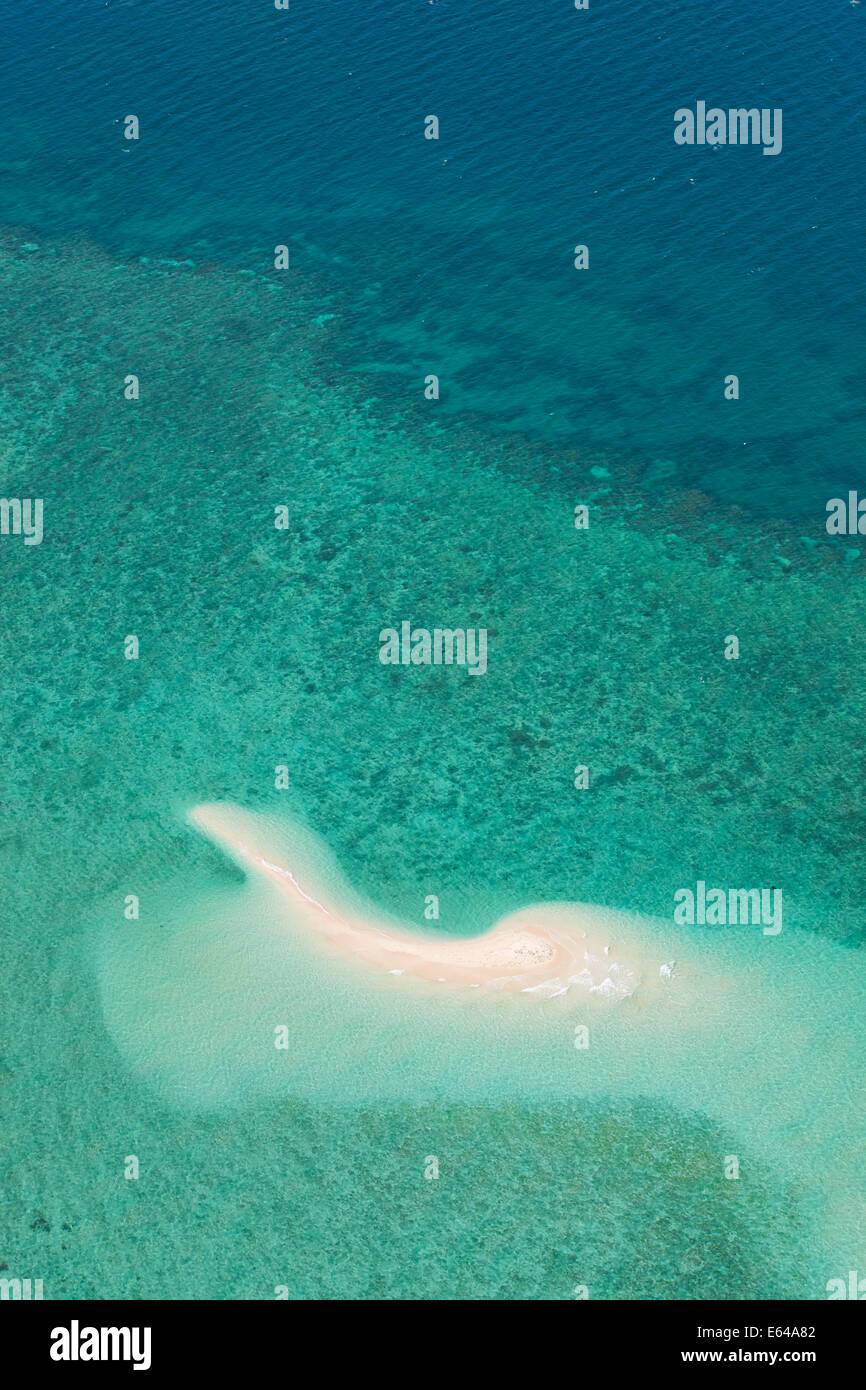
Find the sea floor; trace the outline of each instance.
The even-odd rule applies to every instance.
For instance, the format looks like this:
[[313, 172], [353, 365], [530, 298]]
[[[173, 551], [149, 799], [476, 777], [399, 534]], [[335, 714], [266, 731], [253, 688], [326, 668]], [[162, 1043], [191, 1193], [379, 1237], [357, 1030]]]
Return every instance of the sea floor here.
[[[93, 936], [136, 894], [141, 936], [162, 931], [159, 904], [237, 888], [241, 873], [185, 823], [188, 806], [213, 799], [300, 817], [326, 841], [358, 893], [420, 927], [428, 895], [439, 897], [439, 930], [457, 933], [533, 901], [571, 900], [671, 918], [675, 891], [698, 880], [784, 889], [786, 934], [816, 935], [862, 976], [864, 585], [861, 548], [814, 527], [753, 519], [667, 485], [663, 459], [653, 494], [614, 453], [558, 451], [439, 417], [418, 383], [377, 383], [336, 368], [340, 300], [325, 282], [201, 263], [120, 262], [85, 239], [47, 244], [9, 231], [0, 248], [3, 362], [0, 403], [4, 495], [45, 499], [43, 544], [5, 536], [0, 547], [4, 1046], [0, 1065], [5, 1203], [0, 1258], [11, 1274], [44, 1279], [46, 1297], [270, 1298], [281, 1285], [294, 1297], [569, 1298], [584, 1284], [593, 1298], [820, 1297], [832, 1276], [814, 1188], [761, 1148], [737, 1182], [719, 1178], [733, 1135], [703, 1109], [653, 1098], [447, 1097], [355, 1104], [283, 1094], [212, 1110], [179, 1107], [134, 1072], [107, 1027]], [[401, 624], [488, 628], [488, 672], [381, 665], [378, 632]], [[805, 1056], [781, 1040], [780, 1082], [839, 1055], [811, 1037]], [[828, 1035], [860, 1029], [827, 998]], [[824, 1089], [848, 1102], [829, 1060]], [[139, 376], [140, 400], [123, 399], [127, 374]], [[574, 789], [576, 764], [590, 768], [589, 790]], [[724, 659], [728, 635], [739, 635], [740, 660]], [[573, 526], [578, 503], [590, 506], [589, 529]], [[128, 635], [139, 637], [139, 659], [123, 659]], [[139, 1157], [139, 1179], [123, 1177], [128, 1155]], [[273, 526], [279, 505], [289, 508], [289, 530]], [[276, 767], [288, 768], [288, 789], [275, 789]]]

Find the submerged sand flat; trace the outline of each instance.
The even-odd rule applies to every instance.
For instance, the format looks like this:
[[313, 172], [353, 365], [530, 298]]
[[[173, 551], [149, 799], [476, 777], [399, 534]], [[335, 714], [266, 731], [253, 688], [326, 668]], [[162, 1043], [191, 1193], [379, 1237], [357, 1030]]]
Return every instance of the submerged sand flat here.
[[271, 857], [281, 852], [263, 843], [261, 826], [242, 809], [221, 803], [196, 806], [189, 814], [190, 822], [228, 852], [242, 867], [275, 883], [285, 901], [293, 924], [311, 929], [347, 955], [386, 973], [473, 988], [488, 987], [550, 997], [576, 992], [607, 999], [626, 999], [637, 991], [643, 979], [672, 979], [674, 962], [639, 960], [634, 947], [624, 950], [591, 910], [575, 905], [550, 903], [527, 907], [507, 915], [481, 935], [464, 940], [428, 934], [323, 901], [325, 890], [301, 881], [304, 872]]
[[866, 1222], [860, 1183], [864, 1145], [864, 1088], [858, 1023], [864, 1012], [864, 984], [856, 953], [790, 929], [769, 937], [757, 928], [714, 933], [588, 904], [552, 903], [522, 907], [472, 936], [436, 935], [391, 917], [359, 899], [322, 842], [294, 818], [208, 802], [187, 812], [189, 822], [243, 869], [246, 882], [204, 886], [177, 884], [153, 933], [111, 917], [102, 930], [98, 967], [106, 1024], [127, 1062], [170, 1104], [201, 1111], [279, 1094], [350, 1106], [459, 1097], [493, 1102], [519, 1096], [548, 1104], [575, 1097], [631, 1103], [650, 1098], [725, 1125], [724, 1154], [738, 1154], [747, 1173], [758, 1160], [821, 1197], [823, 1235], [842, 1261], [854, 1259]]

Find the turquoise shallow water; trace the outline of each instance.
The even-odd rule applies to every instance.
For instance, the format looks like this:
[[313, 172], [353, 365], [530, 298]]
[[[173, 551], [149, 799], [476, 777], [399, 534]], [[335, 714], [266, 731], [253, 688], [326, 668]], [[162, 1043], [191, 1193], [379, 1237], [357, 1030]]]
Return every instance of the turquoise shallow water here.
[[[336, 368], [339, 300], [332, 285], [216, 266], [140, 264], [115, 258], [83, 239], [53, 243], [7, 234], [2, 251], [4, 378], [0, 387], [6, 496], [44, 496], [47, 534], [38, 548], [2, 540], [2, 653], [4, 1042], [1, 1095], [8, 1202], [1, 1258], [11, 1272], [46, 1279], [46, 1296], [267, 1297], [281, 1284], [295, 1297], [555, 1297], [587, 1283], [593, 1297], [821, 1297], [837, 1261], [863, 1248], [859, 1209], [851, 1207], [846, 1234], [827, 1231], [815, 1174], [833, 1152], [849, 1167], [862, 1151], [848, 1064], [857, 1052], [861, 967], [863, 580], [855, 545], [828, 543], [820, 527], [748, 520], [682, 489], [653, 500], [616, 454], [544, 451], [523, 438], [492, 438], [392, 402]], [[300, 815], [329, 842], [350, 882], [382, 907], [421, 923], [426, 893], [439, 894], [443, 932], [537, 899], [577, 899], [669, 917], [675, 889], [700, 877], [722, 883], [784, 886], [786, 1001], [802, 989], [811, 1028], [750, 1059], [733, 1047], [726, 1071], [656, 1094], [540, 1095], [545, 1085], [486, 1086], [483, 1065], [438, 1097], [346, 1098], [347, 1058], [332, 1100], [282, 1093], [191, 1112], [138, 1077], [107, 1027], [94, 942], [131, 891], [142, 898], [141, 941], [167, 931], [199, 895], [238, 891], [240, 873], [183, 823], [187, 805], [217, 798]], [[807, 1096], [839, 1095], [838, 1135], [819, 1136], [801, 1165], [776, 1126], [742, 1143], [732, 1114], [713, 1117], [710, 1092], [769, 1094], [779, 1115], [800, 1067]], [[377, 660], [379, 629], [402, 621], [489, 627], [490, 668], [481, 680], [457, 670], [384, 668]], [[818, 984], [803, 973], [797, 933], [817, 933], [833, 960]], [[743, 1153], [742, 1181], [720, 1181], [721, 1155]], [[592, 766], [592, 796], [573, 791], [575, 763]], [[576, 533], [571, 514], [576, 501], [592, 505], [590, 531]], [[380, 1021], [370, 1018], [360, 1065], [369, 1069]], [[122, 400], [126, 372], [141, 373], [142, 400]], [[741, 661], [723, 661], [726, 633], [741, 634]], [[289, 505], [290, 532], [274, 531], [273, 507]], [[141, 659], [123, 661], [123, 639], [138, 634]], [[290, 790], [273, 789], [275, 765], [290, 767]], [[127, 1154], [141, 1159], [138, 1183], [122, 1177]], [[441, 1178], [424, 1180], [427, 1155], [440, 1157]]]

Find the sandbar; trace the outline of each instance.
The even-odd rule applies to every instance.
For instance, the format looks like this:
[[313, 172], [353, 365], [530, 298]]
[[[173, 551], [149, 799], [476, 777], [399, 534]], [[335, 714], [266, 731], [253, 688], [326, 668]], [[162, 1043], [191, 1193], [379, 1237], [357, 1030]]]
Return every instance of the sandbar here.
[[287, 910], [287, 923], [310, 929], [340, 952], [388, 975], [463, 987], [515, 991], [546, 998], [577, 992], [603, 1000], [623, 1000], [635, 994], [643, 981], [671, 978], [673, 962], [649, 961], [634, 940], [617, 940], [621, 933], [610, 930], [616, 916], [602, 910], [569, 903], [548, 903], [522, 908], [500, 919], [486, 932], [469, 938], [430, 933], [328, 900], [328, 893], [301, 864], [287, 864], [285, 846], [278, 846], [261, 818], [224, 802], [195, 806], [189, 813], [190, 822], [221, 847], [248, 873], [266, 878], [278, 888]]

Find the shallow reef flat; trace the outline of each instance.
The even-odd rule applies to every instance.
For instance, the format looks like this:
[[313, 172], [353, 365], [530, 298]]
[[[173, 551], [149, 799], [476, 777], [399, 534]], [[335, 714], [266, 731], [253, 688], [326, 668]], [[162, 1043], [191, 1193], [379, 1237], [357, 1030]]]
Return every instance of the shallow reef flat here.
[[[50, 244], [7, 231], [0, 247], [4, 371], [0, 386], [5, 495], [44, 498], [43, 544], [3, 544], [4, 623], [0, 710], [7, 817], [0, 851], [9, 1032], [0, 1097], [17, 1185], [10, 1198], [9, 1267], [38, 1265], [58, 1294], [209, 1296], [241, 1249], [237, 1296], [268, 1296], [278, 1268], [296, 1291], [445, 1296], [460, 1278], [462, 1228], [494, 1223], [472, 1258], [472, 1296], [569, 1296], [576, 1249], [598, 1297], [823, 1296], [813, 1196], [790, 1172], [781, 1186], [757, 1156], [747, 1185], [717, 1180], [731, 1132], [699, 1111], [686, 1115], [665, 1099], [600, 1099], [389, 1102], [356, 1118], [285, 1095], [215, 1119], [177, 1115], [129, 1071], [105, 1026], [90, 944], [92, 923], [140, 897], [139, 938], [171, 932], [167, 888], [182, 880], [191, 896], [239, 889], [241, 873], [185, 823], [190, 804], [226, 800], [256, 811], [303, 816], [368, 900], [421, 928], [429, 894], [439, 899], [438, 932], [455, 937], [533, 902], [584, 902], [672, 919], [675, 891], [698, 880], [783, 888], [786, 928], [856, 950], [863, 938], [863, 572], [856, 544], [813, 531], [721, 510], [700, 493], [641, 490], [631, 464], [611, 451], [540, 450], [527, 438], [487, 438], [472, 419], [441, 429], [418, 381], [383, 392], [337, 366], [342, 304], [327, 283], [196, 260], [119, 262], [86, 240]], [[403, 622], [488, 629], [488, 671], [478, 680], [453, 667], [384, 668], [378, 660], [379, 631]], [[161, 1171], [147, 1204], [115, 1177], [113, 1156], [142, 1150]], [[423, 1178], [423, 1156], [444, 1151], [461, 1176], [444, 1201]], [[522, 1191], [518, 1222], [496, 1195], [512, 1179]], [[592, 793], [574, 789], [575, 766], [589, 767]], [[139, 660], [122, 659], [127, 634], [140, 637]], [[123, 399], [127, 374], [139, 375], [140, 400]], [[739, 634], [740, 660], [723, 659], [729, 633]], [[588, 530], [573, 527], [576, 504], [590, 507]], [[275, 767], [288, 767], [288, 789], [274, 788]], [[288, 530], [273, 527], [278, 505], [289, 510]], [[281, 1170], [292, 1214], [272, 1184]]]

